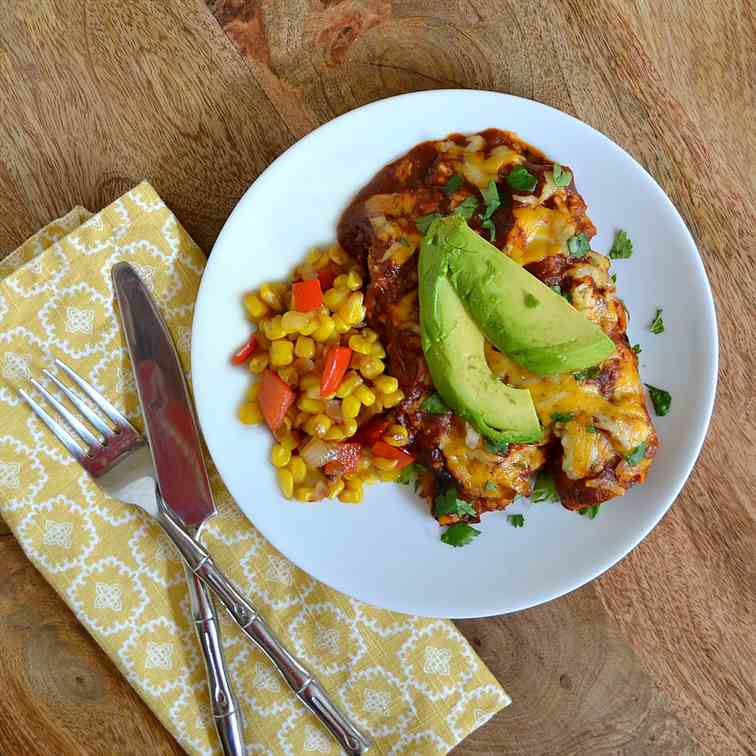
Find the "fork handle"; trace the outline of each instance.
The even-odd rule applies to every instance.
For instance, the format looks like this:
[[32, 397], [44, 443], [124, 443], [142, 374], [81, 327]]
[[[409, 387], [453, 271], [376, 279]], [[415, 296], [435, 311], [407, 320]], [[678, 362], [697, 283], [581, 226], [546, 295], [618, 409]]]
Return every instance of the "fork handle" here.
[[185, 564], [191, 611], [197, 636], [203, 653], [213, 716], [224, 756], [245, 756], [244, 727], [241, 709], [229, 683], [220, 637], [219, 624], [208, 588]]
[[350, 756], [359, 756], [367, 751], [371, 744], [371, 740], [358, 730], [336, 706], [319, 683], [303, 665], [280, 643], [269, 626], [231, 581], [223, 574], [205, 548], [186, 530], [178, 519], [164, 506], [159, 506], [157, 520], [179, 550], [188, 566], [199, 579], [213, 590], [245, 635], [265, 653], [303, 704], [318, 717]]

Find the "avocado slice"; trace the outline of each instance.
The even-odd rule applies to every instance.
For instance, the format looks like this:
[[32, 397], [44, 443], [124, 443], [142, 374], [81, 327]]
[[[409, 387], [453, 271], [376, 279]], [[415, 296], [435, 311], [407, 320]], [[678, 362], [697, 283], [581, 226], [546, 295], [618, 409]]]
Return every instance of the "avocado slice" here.
[[468, 227], [464, 220], [457, 215], [438, 220], [430, 227], [423, 241], [423, 250], [428, 255], [438, 255], [444, 259], [445, 273], [454, 289], [483, 333], [497, 348], [523, 367], [541, 376], [577, 371], [598, 364], [614, 352], [614, 343], [600, 328], [572, 306], [561, 296]]
[[432, 229], [424, 239], [419, 258], [419, 293], [423, 350], [435, 387], [449, 407], [458, 415], [469, 421], [478, 432], [490, 439], [502, 443], [524, 443], [538, 440], [543, 436], [530, 391], [508, 387], [492, 373], [485, 359], [483, 335], [471, 317], [449, 279], [448, 257], [445, 246], [435, 246]]

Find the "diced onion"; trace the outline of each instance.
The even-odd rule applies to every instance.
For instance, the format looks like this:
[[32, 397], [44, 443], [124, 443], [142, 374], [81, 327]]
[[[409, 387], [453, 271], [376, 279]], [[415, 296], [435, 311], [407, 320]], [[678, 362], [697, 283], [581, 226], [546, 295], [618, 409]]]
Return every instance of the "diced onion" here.
[[313, 469], [322, 467], [328, 462], [336, 458], [339, 453], [335, 445], [327, 443], [317, 438], [312, 438], [302, 449], [300, 453], [306, 464]]
[[465, 442], [469, 449], [476, 449], [480, 444], [481, 440], [481, 436], [469, 423], [465, 423], [466, 427]]
[[329, 417], [335, 420], [339, 421], [342, 419], [341, 408], [341, 402], [337, 399], [329, 399], [325, 401], [326, 413]]

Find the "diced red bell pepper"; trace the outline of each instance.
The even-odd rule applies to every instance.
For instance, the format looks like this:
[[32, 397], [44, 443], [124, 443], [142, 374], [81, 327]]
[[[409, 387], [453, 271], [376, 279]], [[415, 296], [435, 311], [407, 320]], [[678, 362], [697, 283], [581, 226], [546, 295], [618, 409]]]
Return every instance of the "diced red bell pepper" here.
[[333, 460], [328, 462], [324, 467], [325, 472], [329, 475], [342, 475], [355, 472], [357, 470], [362, 451], [362, 444], [351, 442], [338, 443], [337, 450], [337, 457]]
[[372, 447], [382, 436], [390, 424], [390, 418], [382, 415], [376, 415], [360, 428], [354, 438], [368, 448]]
[[317, 272], [317, 277], [321, 285], [322, 292], [333, 287], [333, 283], [338, 274], [338, 272], [333, 267], [329, 266]]
[[352, 352], [351, 348], [335, 345], [333, 345], [326, 351], [323, 371], [321, 377], [321, 383], [320, 392], [321, 396], [327, 396], [334, 393], [338, 388], [350, 363]]
[[300, 312], [308, 312], [318, 308], [323, 304], [323, 291], [321, 287], [321, 281], [317, 279], [313, 279], [295, 282], [292, 286], [294, 309]]
[[377, 456], [389, 459], [396, 459], [398, 463], [395, 469], [400, 470], [415, 461], [415, 457], [408, 451], [403, 448], [392, 446], [381, 439], [376, 442], [372, 447], [371, 451]]
[[247, 361], [252, 354], [256, 351], [257, 345], [257, 338], [256, 333], [253, 333], [247, 342], [232, 355], [231, 362], [235, 365], [239, 365]]
[[286, 383], [274, 372], [270, 370], [265, 370], [262, 376], [258, 393], [258, 403], [263, 416], [270, 429], [275, 432], [280, 427], [289, 408], [295, 400], [295, 394], [291, 387]]

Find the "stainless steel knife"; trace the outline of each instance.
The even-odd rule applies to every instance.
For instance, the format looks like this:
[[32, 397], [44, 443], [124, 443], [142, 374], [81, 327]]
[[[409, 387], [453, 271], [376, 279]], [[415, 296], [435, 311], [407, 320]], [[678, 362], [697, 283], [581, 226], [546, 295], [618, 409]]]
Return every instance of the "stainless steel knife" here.
[[156, 303], [132, 266], [127, 263], [117, 263], [112, 270], [113, 285], [123, 324], [145, 422], [145, 428], [155, 465], [161, 497], [156, 512], [151, 512], [177, 547], [194, 574], [213, 590], [245, 635], [263, 650], [301, 701], [318, 717], [349, 754], [363, 754], [372, 742], [354, 726], [329, 698], [320, 684], [288, 651], [276, 638], [269, 626], [236, 586], [224, 575], [198, 539], [201, 527], [216, 511], [210, 488], [194, 413], [182, 369], [173, 343]]

